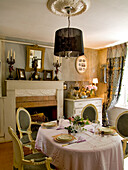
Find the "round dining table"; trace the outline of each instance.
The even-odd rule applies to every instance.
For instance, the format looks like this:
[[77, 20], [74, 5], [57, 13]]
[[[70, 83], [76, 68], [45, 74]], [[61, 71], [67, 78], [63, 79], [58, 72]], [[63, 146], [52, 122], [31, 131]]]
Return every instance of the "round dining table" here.
[[[49, 128], [45, 128], [41, 126], [38, 131], [35, 145], [36, 149], [40, 150], [48, 156], [52, 157], [53, 161], [52, 163], [56, 166], [57, 170], [123, 170], [123, 163], [124, 165], [123, 157], [123, 153], [121, 139], [117, 134], [111, 135], [101, 135], [92, 133], [91, 129], [93, 128], [92, 125], [85, 125], [84, 128], [87, 129], [83, 131], [75, 134], [75, 139], [80, 138], [84, 139], [83, 142], [75, 143], [73, 143], [69, 145], [63, 146], [63, 144], [58, 142], [54, 140], [54, 136], [61, 134], [68, 134], [68, 133], [67, 129], [55, 127]], [[70, 125], [68, 120], [64, 120], [63, 124], [64, 128]]]

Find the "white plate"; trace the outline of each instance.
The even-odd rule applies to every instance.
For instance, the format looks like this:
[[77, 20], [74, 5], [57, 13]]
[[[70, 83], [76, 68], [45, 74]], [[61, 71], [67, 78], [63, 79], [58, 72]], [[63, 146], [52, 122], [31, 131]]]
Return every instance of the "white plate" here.
[[54, 122], [47, 122], [42, 124], [44, 125], [42, 126], [48, 127], [52, 127], [56, 126], [56, 123]]

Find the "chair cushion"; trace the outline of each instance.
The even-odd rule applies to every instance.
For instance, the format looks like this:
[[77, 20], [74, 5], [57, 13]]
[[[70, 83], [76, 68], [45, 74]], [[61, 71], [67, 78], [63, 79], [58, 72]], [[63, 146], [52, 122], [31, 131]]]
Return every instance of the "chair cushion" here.
[[31, 143], [30, 142], [30, 141], [27, 134], [24, 134], [26, 135], [22, 135], [24, 136], [20, 139], [23, 144]]
[[21, 110], [19, 115], [19, 119], [21, 130], [26, 131], [28, 128], [30, 124], [30, 119], [27, 113], [23, 110]]
[[[24, 159], [28, 160], [33, 159], [34, 159], [35, 162], [39, 162], [45, 160], [46, 155], [45, 155], [42, 153], [33, 153], [35, 154], [30, 154], [24, 157]], [[45, 164], [41, 164], [43, 165], [24, 165], [24, 170], [47, 170]]]
[[120, 134], [124, 137], [128, 137], [128, 113], [124, 113], [126, 114], [122, 114], [119, 118], [117, 122], [117, 129]]
[[127, 156], [128, 152], [128, 142], [127, 144], [125, 153]]

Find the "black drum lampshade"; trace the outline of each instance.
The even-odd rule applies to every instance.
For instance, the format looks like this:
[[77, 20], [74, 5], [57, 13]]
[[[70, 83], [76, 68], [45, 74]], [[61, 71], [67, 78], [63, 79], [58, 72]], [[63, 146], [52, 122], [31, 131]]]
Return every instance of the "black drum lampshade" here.
[[55, 36], [54, 53], [55, 56], [64, 57], [77, 57], [83, 55], [84, 55], [84, 54], [83, 40], [82, 31], [76, 28], [71, 28], [67, 27], [69, 28], [63, 28], [56, 31]]

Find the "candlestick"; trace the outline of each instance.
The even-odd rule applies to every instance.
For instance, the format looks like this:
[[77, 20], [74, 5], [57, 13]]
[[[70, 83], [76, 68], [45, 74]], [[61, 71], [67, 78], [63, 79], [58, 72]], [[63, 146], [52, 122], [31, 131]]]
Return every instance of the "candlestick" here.
[[61, 66], [61, 63], [59, 63], [59, 59], [60, 58], [56, 57], [56, 60], [53, 64], [54, 68], [55, 66], [55, 71], [56, 77], [55, 75], [54, 80], [59, 80], [57, 75], [59, 70], [58, 68]]
[[9, 59], [10, 50], [9, 52], [8, 50], [7, 62], [9, 65], [9, 72], [10, 74], [8, 78], [9, 80], [13, 80], [13, 77], [11, 73], [12, 73], [13, 70], [14, 72], [13, 65], [15, 62], [15, 53], [14, 51], [14, 55], [12, 59], [12, 48], [11, 50], [11, 54]]

